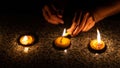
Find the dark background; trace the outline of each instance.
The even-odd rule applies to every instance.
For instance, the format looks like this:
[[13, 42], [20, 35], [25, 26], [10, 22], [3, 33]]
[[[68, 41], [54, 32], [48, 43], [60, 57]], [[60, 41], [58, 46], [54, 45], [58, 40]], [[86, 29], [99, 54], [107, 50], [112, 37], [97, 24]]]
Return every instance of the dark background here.
[[[13, 0], [8, 1], [10, 0], [4, 0], [0, 1], [0, 11], [1, 9], [0, 14], [16, 15], [23, 15], [21, 14], [26, 15], [37, 15], [38, 16], [42, 14], [41, 12], [41, 8], [42, 8], [44, 4], [57, 3], [55, 2], [54, 1], [54, 0], [33, 0], [35, 1], [31, 0], [17, 0], [19, 1]], [[74, 1], [71, 0], [69, 2], [68, 0], [68, 5], [70, 5], [66, 8], [73, 8], [71, 9], [77, 8], [78, 8], [78, 6], [84, 10], [85, 9], [95, 9], [100, 6], [103, 6], [110, 2], [112, 2], [112, 0], [104, 0], [106, 1], [102, 0], [95, 0], [97, 1], [91, 0], [81, 0], [80, 2], [77, 0], [72, 0]], [[63, 0], [62, 0], [57, 4], [62, 4], [63, 5]], [[61, 6], [64, 7], [65, 7], [65, 6]], [[73, 10], [69, 10], [71, 11]], [[55, 0], [56, 1], [58, 0]]]

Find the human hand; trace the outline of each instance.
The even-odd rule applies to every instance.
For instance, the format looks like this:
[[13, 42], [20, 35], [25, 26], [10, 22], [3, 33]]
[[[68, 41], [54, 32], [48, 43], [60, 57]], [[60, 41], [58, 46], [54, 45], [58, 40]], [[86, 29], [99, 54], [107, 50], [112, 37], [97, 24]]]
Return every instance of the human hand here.
[[52, 24], [64, 24], [64, 23], [62, 19], [62, 14], [60, 14], [58, 9], [54, 8], [56, 7], [52, 5], [49, 5], [51, 6], [45, 5], [42, 10], [44, 18], [45, 18], [45, 20]]
[[[84, 13], [80, 12], [79, 18], [77, 18], [77, 14], [76, 12], [75, 15], [72, 21], [72, 24], [70, 28], [66, 30], [68, 31], [67, 32], [71, 34], [72, 36], [76, 36], [77, 35], [81, 32], [85, 32], [91, 29], [95, 24], [94, 18], [92, 16], [91, 17], [89, 12], [88, 14], [88, 12], [83, 15], [82, 14]], [[83, 17], [83, 18], [82, 19], [82, 17]], [[77, 22], [76, 20], [77, 19]]]

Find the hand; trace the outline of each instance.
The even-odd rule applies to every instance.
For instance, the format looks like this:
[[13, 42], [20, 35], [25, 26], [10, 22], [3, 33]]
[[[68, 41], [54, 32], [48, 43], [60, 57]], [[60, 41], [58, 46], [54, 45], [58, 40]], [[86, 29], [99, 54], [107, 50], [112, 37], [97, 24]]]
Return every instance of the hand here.
[[[62, 19], [62, 14], [59, 14], [59, 11], [55, 8], [56, 7], [52, 5], [48, 7], [48, 5], [45, 5], [42, 10], [44, 18], [45, 18], [45, 20], [52, 24], [64, 24], [63, 20]], [[50, 9], [50, 7], [51, 7], [51, 8]]]
[[[67, 32], [71, 34], [72, 36], [76, 36], [77, 35], [81, 32], [85, 32], [91, 29], [95, 24], [95, 22], [92, 16], [90, 16], [90, 14], [88, 12], [84, 14], [86, 15], [82, 15], [83, 14], [81, 11], [79, 17], [77, 21], [75, 21], [77, 18], [77, 13], [75, 13], [75, 15], [72, 21], [72, 24], [70, 28], [66, 30], [68, 31]], [[83, 16], [83, 20], [81, 17]]]

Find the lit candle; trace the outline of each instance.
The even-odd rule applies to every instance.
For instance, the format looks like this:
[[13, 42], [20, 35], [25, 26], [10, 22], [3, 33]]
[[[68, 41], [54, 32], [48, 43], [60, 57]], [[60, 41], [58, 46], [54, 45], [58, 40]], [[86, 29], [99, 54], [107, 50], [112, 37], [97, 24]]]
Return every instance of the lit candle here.
[[29, 35], [24, 35], [22, 36], [21, 36], [19, 40], [22, 45], [29, 45], [33, 44], [35, 40], [33, 36]]
[[70, 46], [70, 39], [66, 37], [68, 34], [67, 32], [66, 34], [66, 29], [64, 29], [62, 36], [61, 36], [56, 39], [55, 39], [54, 43], [56, 47], [61, 48], [66, 48]]
[[101, 39], [99, 30], [97, 28], [97, 39], [92, 40], [90, 43], [90, 47], [94, 50], [101, 50], [105, 48], [105, 44]]

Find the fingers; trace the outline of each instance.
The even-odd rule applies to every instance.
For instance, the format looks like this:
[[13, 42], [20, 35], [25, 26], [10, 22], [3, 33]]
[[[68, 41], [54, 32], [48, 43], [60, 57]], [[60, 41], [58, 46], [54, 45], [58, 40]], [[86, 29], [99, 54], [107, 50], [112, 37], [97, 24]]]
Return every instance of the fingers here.
[[[50, 23], [55, 24], [60, 24], [58, 23], [64, 24], [63, 20], [62, 19], [62, 15], [60, 15], [52, 14], [52, 11], [49, 10], [51, 9], [47, 6], [43, 6], [45, 7], [41, 10], [43, 11], [43, 15], [45, 19], [46, 20]], [[56, 11], [55, 7], [54, 8]]]
[[50, 16], [50, 13], [44, 9], [42, 9], [44, 18], [46, 19], [44, 20], [48, 20], [46, 21], [53, 23], [51, 24], [56, 24], [57, 22], [53, 20], [51, 20], [49, 14]]
[[64, 24], [63, 20], [60, 18], [59, 18], [55, 15], [51, 15], [50, 18], [52, 21], [56, 21], [56, 24], [61, 24], [59, 23]]
[[71, 34], [72, 36], [72, 34], [75, 29], [77, 25], [77, 23], [75, 22], [77, 14], [78, 13], [75, 13], [74, 18], [73, 18], [71, 27], [68, 29], [67, 28], [67, 32]]
[[46, 13], [46, 15], [51, 16], [52, 15], [48, 6], [46, 5], [45, 4], [43, 11], [47, 12]]
[[84, 27], [86, 23], [87, 18], [89, 15], [89, 13], [86, 13], [85, 16], [84, 15], [82, 22], [81, 20], [81, 24], [79, 24], [73, 33], [73, 36], [76, 36], [80, 31], [81, 33], [81, 31]]
[[67, 29], [67, 32], [72, 35], [73, 31], [75, 30], [76, 24], [74, 21], [69, 29]]
[[58, 24], [58, 22], [56, 20], [52, 20], [48, 14], [47, 15], [46, 11], [43, 10], [43, 15], [46, 21], [50, 22], [52, 24]]
[[71, 33], [72, 36], [76, 36], [77, 35], [81, 32], [84, 32], [90, 30], [95, 24], [95, 20], [94, 22], [92, 15], [91, 17], [89, 13], [87, 13], [84, 15], [82, 20], [81, 21], [82, 14], [83, 13], [81, 13], [76, 23], [75, 21], [76, 17], [76, 13], [75, 16], [73, 19], [73, 22], [71, 26], [67, 31], [70, 33]]
[[77, 33], [81, 30], [80, 27], [81, 27], [80, 24], [82, 13], [83, 12], [81, 12], [78, 19], [76, 23], [76, 26], [72, 34], [73, 36], [77, 34], [79, 34]]
[[63, 16], [59, 14], [57, 16], [60, 18], [64, 17]]
[[89, 17], [85, 26], [82, 31], [84, 32], [90, 30], [95, 24], [95, 22], [92, 17], [93, 16]]

